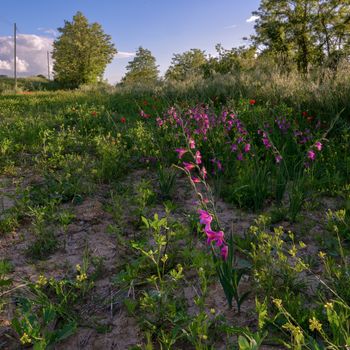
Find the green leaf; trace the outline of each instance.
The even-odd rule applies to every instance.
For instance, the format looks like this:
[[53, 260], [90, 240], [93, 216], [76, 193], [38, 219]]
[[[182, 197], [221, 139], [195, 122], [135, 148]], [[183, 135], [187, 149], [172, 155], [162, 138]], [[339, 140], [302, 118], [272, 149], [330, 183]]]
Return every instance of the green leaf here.
[[0, 287], [4, 287], [8, 286], [12, 284], [12, 280], [10, 279], [0, 279]]
[[66, 324], [64, 327], [56, 331], [55, 338], [55, 342], [58, 342], [63, 340], [67, 338], [75, 333], [77, 328], [77, 324], [74, 322], [73, 322]]
[[247, 350], [251, 349], [251, 347], [248, 341], [245, 337], [240, 335], [238, 338], [239, 349], [242, 350]]
[[148, 219], [142, 216], [141, 219], [147, 229], [151, 228], [150, 227], [150, 225]]
[[50, 304], [47, 308], [43, 308], [43, 320], [46, 325], [53, 321], [56, 317], [56, 313], [54, 309], [53, 305]]

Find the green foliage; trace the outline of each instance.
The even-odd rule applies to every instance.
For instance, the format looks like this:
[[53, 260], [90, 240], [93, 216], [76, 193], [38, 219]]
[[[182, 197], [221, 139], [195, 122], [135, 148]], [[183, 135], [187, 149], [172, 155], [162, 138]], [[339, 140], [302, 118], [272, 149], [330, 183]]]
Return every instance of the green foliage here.
[[116, 137], [112, 137], [109, 133], [105, 136], [99, 135], [95, 137], [96, 148], [96, 152], [98, 156], [99, 160], [97, 167], [96, 173], [97, 177], [106, 182], [110, 182], [115, 181], [124, 173], [126, 165], [128, 164], [128, 151], [127, 146], [121, 134], [119, 132]]
[[136, 52], [135, 56], [133, 60], [129, 62], [126, 68], [127, 72], [123, 78], [121, 82], [128, 84], [140, 83], [145, 84], [153, 84], [157, 82], [159, 73], [158, 67], [156, 64], [156, 60], [151, 51], [140, 46]]
[[172, 169], [165, 169], [160, 165], [158, 168], [158, 179], [160, 192], [162, 200], [167, 200], [171, 199], [174, 193], [175, 187], [176, 174], [175, 173]]
[[231, 309], [233, 305], [232, 301], [235, 300], [237, 304], [237, 310], [239, 314], [241, 311], [241, 307], [242, 303], [246, 300], [250, 293], [248, 292], [240, 293], [239, 289], [239, 285], [243, 275], [247, 273], [247, 268], [242, 266], [238, 266], [235, 255], [234, 247], [234, 243], [232, 234], [227, 241], [228, 247], [228, 255], [226, 260], [219, 258], [213, 251], [213, 255], [216, 269], [219, 279], [224, 291], [229, 306]]
[[[299, 72], [306, 74], [312, 64], [317, 65], [324, 65], [336, 70], [340, 62], [342, 57], [348, 57], [349, 53], [349, 43], [347, 37], [350, 30], [349, 22], [346, 13], [349, 13], [350, 6], [347, 1], [326, 1], [306, 0], [280, 1], [262, 0], [258, 10], [252, 13], [256, 18], [256, 23], [255, 27], [256, 33], [252, 38], [255, 45], [263, 48], [263, 55], [271, 55], [280, 64], [281, 70], [285, 70], [294, 61], [296, 64]], [[338, 45], [339, 41], [343, 42], [343, 45]]]
[[82, 84], [95, 83], [101, 79], [107, 64], [111, 62], [116, 51], [110, 36], [104, 33], [100, 24], [96, 23], [89, 24], [87, 19], [81, 12], [77, 12], [73, 17], [72, 22], [66, 21], [64, 27], [58, 29], [60, 36], [54, 41], [52, 57], [54, 61], [54, 69], [55, 80], [68, 87], [77, 87]]
[[270, 174], [270, 167], [265, 163], [261, 163], [255, 159], [249, 160], [238, 167], [237, 182], [232, 184], [232, 183], [227, 186], [223, 195], [228, 200], [243, 208], [250, 209], [254, 211], [257, 211], [262, 209], [267, 198], [271, 196], [269, 183], [271, 179]]
[[35, 237], [35, 239], [28, 247], [27, 251], [29, 256], [34, 259], [41, 259], [46, 258], [52, 253], [53, 253], [57, 246], [57, 241], [52, 231], [52, 228], [47, 227], [48, 220], [50, 219], [51, 210], [51, 206], [46, 206], [42, 207], [37, 207], [29, 208], [30, 211], [29, 214], [32, 218], [32, 231]]
[[[305, 81], [292, 71], [288, 77], [277, 74], [274, 66], [251, 58], [253, 50], [231, 51], [222, 49], [209, 80], [184, 81], [158, 84], [156, 89], [148, 86], [117, 86], [112, 95], [100, 89], [65, 92], [1, 96], [0, 161], [1, 179], [11, 179], [9, 186], [14, 188], [14, 206], [1, 212], [0, 227], [6, 257], [11, 257], [12, 249], [21, 253], [27, 246], [33, 268], [41, 270], [47, 264], [36, 260], [55, 254], [52, 260], [64, 271], [69, 267], [70, 259], [56, 259], [73, 251], [66, 236], [82, 225], [87, 241], [94, 238], [94, 224], [109, 245], [115, 244], [116, 258], [92, 257], [93, 274], [84, 265], [72, 279], [64, 278], [37, 288], [27, 290], [17, 281], [26, 260], [19, 256], [10, 267], [7, 259], [0, 261], [0, 300], [6, 318], [11, 308], [19, 307], [16, 313], [18, 338], [37, 346], [54, 343], [75, 331], [80, 321], [79, 312], [88, 301], [92, 301], [104, 319], [101, 324], [94, 318], [86, 323], [98, 332], [106, 332], [111, 328], [104, 321], [119, 308], [138, 323], [143, 336], [134, 348], [181, 348], [212, 349], [224, 346], [228, 349], [256, 349], [262, 345], [272, 346], [284, 344], [286, 348], [343, 349], [349, 339], [349, 168], [349, 127], [347, 121], [350, 110], [348, 68], [339, 66], [339, 76], [327, 77], [319, 83], [314, 76]], [[178, 123], [159, 123], [172, 105], [181, 117], [199, 103], [207, 106], [210, 126], [205, 139], [194, 133], [196, 144], [202, 155], [202, 163], [190, 173], [196, 176], [205, 165], [209, 187], [216, 181], [222, 185], [209, 200], [224, 199], [240, 206], [243, 211], [220, 202], [215, 211], [218, 217], [224, 212], [222, 227], [228, 232], [232, 223], [235, 259], [214, 263], [199, 224], [196, 199], [179, 174], [176, 181], [171, 164], [188, 160], [189, 152], [179, 161], [176, 148], [185, 147]], [[248, 134], [251, 152], [244, 152], [244, 160], [239, 161], [229, 147], [236, 137], [222, 125], [216, 126], [225, 111], [240, 119]], [[86, 196], [97, 197], [109, 215], [101, 215], [102, 224], [74, 217], [75, 208]], [[323, 148], [313, 163], [307, 159], [307, 152], [316, 140], [322, 140]], [[256, 215], [246, 210], [266, 210], [273, 219], [259, 218], [256, 226], [244, 232]], [[300, 144], [293, 132], [311, 130], [312, 139]], [[272, 147], [266, 150], [257, 129], [268, 132]], [[282, 133], [275, 120], [281, 115], [292, 127]], [[111, 273], [114, 286], [100, 299], [100, 293]], [[159, 208], [156, 194], [161, 193], [161, 199], [169, 198], [178, 190], [164, 208]], [[227, 307], [230, 303], [242, 305], [238, 318]], [[95, 291], [90, 281], [101, 278], [102, 288]], [[243, 277], [245, 260], [249, 260], [252, 273]], [[257, 317], [251, 316], [253, 297], [257, 298]], [[228, 301], [217, 282], [217, 272], [221, 277]], [[277, 165], [274, 157], [276, 151], [284, 157]], [[213, 162], [214, 157], [222, 162], [222, 172]], [[140, 108], [150, 117], [140, 117]], [[323, 211], [332, 208], [323, 221]], [[247, 289], [252, 297], [243, 299]], [[346, 112], [334, 118], [345, 106]], [[239, 328], [240, 321], [250, 326]], [[274, 227], [282, 221], [285, 228]], [[67, 251], [60, 248], [66, 240]], [[335, 127], [326, 133], [335, 119]], [[223, 244], [230, 243], [228, 234]], [[56, 274], [56, 265], [49, 267]], [[305, 169], [305, 159], [311, 166]]]
[[22, 344], [25, 345], [29, 344], [33, 345], [34, 349], [43, 350], [66, 338], [75, 333], [77, 326], [78, 317], [76, 312], [73, 308], [78, 301], [82, 298], [88, 289], [92, 286], [91, 282], [87, 279], [86, 271], [83, 271], [79, 265], [77, 265], [78, 269], [75, 282], [68, 279], [56, 280], [52, 278], [48, 279], [44, 276], [40, 275], [36, 283], [29, 283], [28, 287], [31, 293], [31, 297], [20, 297], [16, 316], [12, 321], [12, 326], [19, 336]]
[[182, 81], [185, 80], [190, 79], [202, 74], [202, 71], [206, 62], [206, 57], [204, 51], [197, 49], [192, 49], [181, 54], [174, 54], [172, 61], [170, 66], [165, 74], [165, 78], [168, 80]]
[[217, 57], [209, 57], [206, 62], [203, 66], [203, 76], [208, 79], [216, 74], [224, 74], [226, 75], [239, 72], [241, 70], [246, 70], [250, 69], [254, 66], [255, 62], [255, 47], [249, 47], [247, 48], [243, 46], [238, 48], [233, 48], [229, 50], [223, 48], [221, 44], [217, 44], [215, 48], [217, 52]]
[[292, 241], [291, 246], [283, 239], [284, 235], [283, 227], [274, 228], [272, 232], [268, 232], [265, 228], [270, 219], [261, 215], [255, 222], [259, 225], [250, 227], [251, 234], [257, 238], [252, 244], [251, 255], [254, 268], [253, 271], [254, 276], [258, 282], [259, 288], [263, 289], [265, 294], [268, 297], [274, 296], [275, 297], [283, 296], [291, 292], [296, 294], [304, 287], [304, 283], [300, 277], [301, 272], [306, 268], [305, 264], [296, 258], [298, 251], [306, 247], [301, 241], [298, 245], [294, 243], [294, 236], [292, 232], [288, 232], [288, 239]]

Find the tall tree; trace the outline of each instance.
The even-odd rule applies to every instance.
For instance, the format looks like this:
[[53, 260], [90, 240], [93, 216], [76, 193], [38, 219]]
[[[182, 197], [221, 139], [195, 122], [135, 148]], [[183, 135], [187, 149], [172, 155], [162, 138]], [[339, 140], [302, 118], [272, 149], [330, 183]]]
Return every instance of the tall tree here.
[[195, 76], [202, 75], [204, 66], [207, 61], [204, 51], [197, 49], [192, 49], [181, 54], [174, 54], [172, 61], [170, 66], [165, 74], [165, 78], [169, 80], [175, 80], [180, 81], [188, 79]]
[[318, 42], [318, 53], [320, 62], [324, 63], [328, 66], [335, 69], [342, 58], [348, 58], [350, 53], [350, 0], [320, 0], [318, 5], [317, 18], [315, 25], [315, 31], [317, 32]]
[[203, 69], [205, 78], [209, 78], [215, 73], [223, 74], [227, 74], [235, 72], [238, 72], [242, 69], [249, 69], [254, 65], [255, 59], [256, 50], [254, 46], [249, 47], [241, 46], [237, 48], [227, 49], [223, 48], [221, 44], [217, 44], [215, 47], [217, 53], [216, 57], [209, 57]]
[[159, 72], [155, 57], [152, 55], [151, 51], [140, 46], [137, 51], [133, 60], [129, 62], [126, 68], [127, 72], [122, 80], [125, 83], [141, 83], [145, 84], [157, 82], [158, 78]]
[[299, 71], [306, 74], [312, 64], [321, 65], [326, 63], [334, 68], [339, 63], [340, 57], [349, 57], [350, 29], [350, 0], [262, 0], [259, 9], [253, 13], [257, 18], [255, 27], [256, 33], [252, 38], [255, 45], [261, 48], [264, 54], [271, 54], [284, 68], [290, 62], [295, 62]]
[[54, 41], [53, 48], [53, 56], [54, 64], [53, 68], [55, 80], [67, 86], [74, 87], [87, 83], [96, 83], [102, 77], [106, 67], [112, 60], [117, 51], [109, 35], [105, 34], [100, 24], [96, 23], [89, 24], [88, 20], [81, 12], [77, 12], [74, 16], [71, 22], [65, 21], [64, 27], [58, 29], [60, 36]]

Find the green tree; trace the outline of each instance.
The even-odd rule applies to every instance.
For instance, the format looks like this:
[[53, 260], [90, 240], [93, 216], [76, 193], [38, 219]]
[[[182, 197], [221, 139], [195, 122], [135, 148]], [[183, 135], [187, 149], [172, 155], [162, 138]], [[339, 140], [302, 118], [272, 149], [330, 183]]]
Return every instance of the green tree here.
[[207, 62], [205, 52], [199, 49], [192, 49], [181, 54], [174, 54], [171, 64], [165, 74], [165, 78], [168, 80], [172, 80], [181, 81], [195, 77], [203, 74], [204, 67]]
[[314, 28], [317, 35], [318, 44], [317, 51], [318, 57], [320, 64], [323, 64], [336, 70], [339, 63], [342, 58], [349, 58], [350, 50], [350, 0], [320, 0], [318, 6], [317, 13], [317, 17]]
[[237, 48], [227, 49], [223, 48], [221, 44], [217, 44], [215, 48], [217, 52], [217, 57], [209, 57], [203, 69], [205, 78], [210, 78], [216, 73], [223, 74], [227, 74], [240, 71], [249, 69], [254, 65], [255, 61], [256, 50], [254, 46], [249, 47], [241, 46]]
[[252, 14], [258, 17], [255, 26], [256, 34], [251, 37], [254, 44], [261, 49], [262, 53], [270, 55], [284, 68], [291, 62], [295, 62], [299, 71], [305, 74], [312, 65], [328, 65], [335, 69], [341, 58], [349, 58], [350, 28], [350, 0], [262, 0], [259, 9]]
[[152, 55], [151, 51], [140, 46], [136, 52], [135, 56], [133, 60], [129, 62], [126, 68], [127, 72], [123, 78], [121, 82], [128, 83], [142, 83], [144, 84], [155, 83], [158, 79], [159, 72], [155, 57]]
[[64, 85], [72, 87], [77, 87], [82, 84], [91, 83], [96, 83], [102, 77], [106, 67], [112, 60], [117, 51], [111, 40], [111, 36], [105, 34], [100, 24], [96, 23], [89, 24], [87, 19], [81, 12], [77, 12], [74, 16], [72, 22], [66, 21], [64, 27], [58, 29], [60, 36], [53, 42], [53, 52], [52, 56], [54, 61], [53, 71], [56, 80]]

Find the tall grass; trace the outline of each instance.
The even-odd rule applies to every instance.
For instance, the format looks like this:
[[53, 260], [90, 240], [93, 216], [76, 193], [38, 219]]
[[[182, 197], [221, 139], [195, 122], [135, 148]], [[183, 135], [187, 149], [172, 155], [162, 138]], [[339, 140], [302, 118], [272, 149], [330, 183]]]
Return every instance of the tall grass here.
[[239, 71], [225, 75], [219, 74], [210, 79], [197, 78], [181, 82], [161, 82], [155, 86], [147, 85], [125, 85], [116, 87], [115, 93], [122, 95], [132, 95], [136, 98], [141, 98], [147, 96], [158, 96], [168, 101], [183, 103], [184, 100], [191, 104], [201, 102], [211, 102], [219, 104], [237, 104], [241, 98], [251, 98], [268, 105], [272, 108], [282, 103], [300, 112], [305, 110], [326, 120], [331, 119], [344, 108], [342, 119], [350, 121], [350, 64], [344, 62], [339, 68], [337, 72], [323, 69], [316, 69], [310, 72], [308, 76], [302, 76], [296, 71], [281, 73], [277, 67], [261, 64], [247, 71]]

